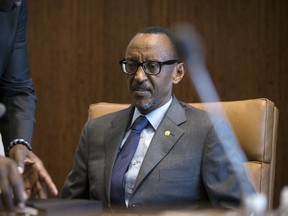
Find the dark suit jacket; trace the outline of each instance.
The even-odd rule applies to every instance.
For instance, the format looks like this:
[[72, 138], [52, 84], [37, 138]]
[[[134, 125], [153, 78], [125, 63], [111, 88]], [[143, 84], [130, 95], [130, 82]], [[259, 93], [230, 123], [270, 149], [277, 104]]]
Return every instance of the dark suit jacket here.
[[[136, 181], [135, 189], [129, 203], [129, 207], [158, 207], [187, 206], [208, 201], [214, 206], [223, 205], [232, 207], [239, 204], [242, 196], [254, 192], [253, 187], [248, 180], [242, 162], [243, 157], [241, 150], [237, 147], [227, 123], [220, 118], [212, 116], [212, 123], [206, 112], [180, 102], [174, 97], [172, 103], [160, 124], [154, 136], [148, 149]], [[130, 106], [129, 108], [88, 121], [84, 127], [76, 153], [73, 168], [66, 180], [61, 194], [61, 198], [73, 198], [96, 199], [101, 200], [110, 205], [110, 182], [112, 169], [120, 144], [132, 117], [134, 108]], [[164, 136], [166, 130], [171, 132], [170, 136]], [[215, 129], [221, 132], [216, 136]]]
[[[15, 6], [5, 11], [5, 8], [0, 6], [0, 103], [3, 103], [6, 107], [6, 113], [0, 120], [0, 133], [2, 134], [3, 142], [6, 148], [11, 141], [17, 138], [25, 139], [26, 141], [31, 142], [34, 123], [34, 119], [36, 98], [34, 94], [34, 89], [32, 81], [30, 77], [30, 72], [28, 64], [28, 57], [26, 41], [27, 6], [27, 0], [22, 0], [21, 6]], [[0, 0], [0, 4], [4, 4], [4, 0]], [[9, 1], [5, 0], [6, 4]]]

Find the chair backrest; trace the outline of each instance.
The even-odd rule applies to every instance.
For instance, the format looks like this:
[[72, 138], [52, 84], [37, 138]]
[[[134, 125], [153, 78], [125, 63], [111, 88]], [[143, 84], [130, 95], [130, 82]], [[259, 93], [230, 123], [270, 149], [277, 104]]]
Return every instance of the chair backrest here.
[[[189, 104], [200, 109], [207, 110], [210, 112], [218, 112], [219, 108], [223, 109], [225, 114], [229, 121], [236, 135], [236, 136], [248, 159], [245, 165], [248, 175], [257, 192], [266, 194], [268, 198], [268, 208], [272, 210], [273, 204], [274, 181], [275, 175], [276, 149], [278, 118], [278, 110], [272, 101], [265, 98], [260, 98], [258, 99], [220, 102], [202, 103], [191, 103]], [[109, 103], [101, 102], [100, 103], [90, 104], [88, 114], [88, 119], [92, 119], [100, 116], [109, 113], [122, 109], [127, 108], [130, 104]]]

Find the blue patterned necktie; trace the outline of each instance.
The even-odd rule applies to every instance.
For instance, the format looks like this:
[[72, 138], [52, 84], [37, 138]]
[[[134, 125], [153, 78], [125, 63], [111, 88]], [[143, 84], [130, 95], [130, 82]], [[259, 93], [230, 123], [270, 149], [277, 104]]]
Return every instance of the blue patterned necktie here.
[[140, 135], [143, 129], [148, 125], [148, 121], [145, 116], [139, 116], [135, 121], [132, 126], [131, 131], [128, 137], [120, 151], [117, 157], [113, 168], [111, 180], [111, 201], [112, 205], [122, 206], [124, 207], [125, 206], [125, 202], [124, 195], [125, 194], [124, 189], [123, 182], [125, 174], [134, 155], [140, 139]]

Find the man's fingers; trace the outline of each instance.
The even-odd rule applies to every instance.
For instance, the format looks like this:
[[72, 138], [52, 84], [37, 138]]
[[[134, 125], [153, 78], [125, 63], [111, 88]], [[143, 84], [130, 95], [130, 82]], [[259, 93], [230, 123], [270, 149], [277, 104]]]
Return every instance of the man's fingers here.
[[26, 146], [22, 145], [16, 145], [10, 150], [9, 155], [10, 158], [14, 159], [14, 160], [16, 163], [20, 174], [22, 174], [24, 170], [24, 160], [26, 159], [30, 152], [27, 148]]
[[24, 195], [24, 186], [23, 181], [21, 177], [21, 176], [15, 166], [14, 168], [10, 170], [11, 175], [10, 176], [10, 180], [13, 192], [14, 198], [15, 205], [16, 204], [23, 205], [25, 203], [26, 199]]
[[11, 195], [10, 190], [11, 190], [8, 176], [8, 173], [6, 169], [1, 169], [0, 174], [0, 180], [1, 196], [1, 201], [4, 209], [7, 210], [12, 210], [13, 206], [12, 193]]
[[43, 186], [40, 181], [37, 181], [36, 186], [37, 194], [40, 199], [46, 199], [47, 197], [46, 191], [44, 187]]
[[48, 172], [45, 168], [42, 162], [35, 154], [31, 153], [30, 158], [28, 161], [31, 163], [33, 162], [33, 170], [38, 173], [38, 176], [41, 181], [47, 185], [48, 189], [54, 196], [58, 195], [58, 191]]
[[44, 167], [42, 167], [42, 168], [39, 172], [39, 176], [42, 181], [44, 181], [44, 182], [47, 186], [49, 190], [54, 196], [58, 195], [58, 191], [53, 181], [52, 180], [52, 179]]
[[13, 210], [14, 204], [11, 193], [9, 191], [3, 190], [5, 191], [1, 191], [1, 195], [2, 203], [4, 207], [4, 209], [8, 210], [9, 211]]
[[18, 167], [17, 168], [19, 173], [22, 174], [23, 174], [24, 170], [24, 164], [18, 164]]
[[25, 205], [25, 198], [23, 195], [23, 184], [22, 179], [17, 169], [16, 164], [10, 159], [6, 158], [1, 161], [0, 178], [1, 197], [1, 201], [3, 206], [6, 210], [13, 210], [14, 206], [14, 204], [18, 205]]
[[33, 193], [32, 192], [32, 188], [25, 188], [25, 196], [29, 197], [28, 198], [32, 197]]

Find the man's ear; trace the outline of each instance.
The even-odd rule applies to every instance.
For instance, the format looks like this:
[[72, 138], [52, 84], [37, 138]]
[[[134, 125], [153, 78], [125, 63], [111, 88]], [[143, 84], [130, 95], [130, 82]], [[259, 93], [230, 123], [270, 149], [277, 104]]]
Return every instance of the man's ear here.
[[178, 84], [182, 79], [185, 73], [185, 66], [183, 62], [179, 63], [178, 63], [176, 67], [176, 69], [173, 74], [173, 82], [174, 84]]

